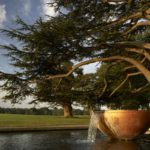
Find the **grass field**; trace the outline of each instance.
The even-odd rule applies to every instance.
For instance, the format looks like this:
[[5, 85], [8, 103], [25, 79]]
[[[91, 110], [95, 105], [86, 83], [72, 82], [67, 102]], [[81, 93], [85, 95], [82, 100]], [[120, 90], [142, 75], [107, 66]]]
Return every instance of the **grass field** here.
[[38, 127], [51, 126], [68, 125], [88, 125], [89, 123], [89, 116], [76, 116], [72, 118], [65, 118], [61, 116], [57, 116], [39, 115], [25, 115], [7, 114], [0, 114], [0, 128], [5, 127]]

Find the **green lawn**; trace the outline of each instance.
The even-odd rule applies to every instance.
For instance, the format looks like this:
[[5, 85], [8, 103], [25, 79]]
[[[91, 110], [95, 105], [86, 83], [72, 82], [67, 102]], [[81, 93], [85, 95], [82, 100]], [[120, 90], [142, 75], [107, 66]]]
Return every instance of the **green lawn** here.
[[61, 116], [57, 116], [39, 115], [25, 115], [7, 114], [0, 114], [0, 127], [39, 127], [50, 126], [67, 125], [88, 125], [89, 123], [89, 116], [76, 116], [72, 118], [65, 118]]

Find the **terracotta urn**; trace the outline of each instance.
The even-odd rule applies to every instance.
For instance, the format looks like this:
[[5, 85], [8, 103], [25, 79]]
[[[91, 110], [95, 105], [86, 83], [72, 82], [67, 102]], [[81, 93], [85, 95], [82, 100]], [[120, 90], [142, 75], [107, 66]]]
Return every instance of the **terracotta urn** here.
[[146, 132], [150, 126], [150, 111], [148, 110], [105, 110], [107, 111], [94, 112], [94, 114], [97, 119], [96, 123], [96, 127], [103, 133], [107, 135], [111, 138], [121, 139], [126, 140], [131, 140]]

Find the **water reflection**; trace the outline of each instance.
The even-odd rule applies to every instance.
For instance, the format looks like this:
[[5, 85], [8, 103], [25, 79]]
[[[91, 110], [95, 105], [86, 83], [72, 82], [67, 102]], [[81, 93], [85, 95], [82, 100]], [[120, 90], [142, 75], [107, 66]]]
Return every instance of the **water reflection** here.
[[95, 144], [94, 144], [92, 149], [95, 150], [141, 150], [141, 147], [140, 149], [139, 144], [135, 143], [130, 141], [131, 142], [121, 141], [110, 141], [98, 140], [100, 141], [96, 141]]
[[93, 143], [88, 142], [87, 137], [87, 132], [86, 130], [84, 131], [59, 131], [43, 132], [23, 133], [14, 133], [0, 134], [0, 150], [149, 150], [150, 144], [150, 135], [145, 136], [135, 141], [126, 142], [124, 141], [112, 141], [105, 137], [100, 134], [97, 135], [97, 140]]

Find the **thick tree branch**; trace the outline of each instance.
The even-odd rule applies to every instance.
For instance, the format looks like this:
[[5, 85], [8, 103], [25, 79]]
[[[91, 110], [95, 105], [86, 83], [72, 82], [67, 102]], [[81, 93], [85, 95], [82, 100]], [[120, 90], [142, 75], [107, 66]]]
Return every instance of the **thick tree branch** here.
[[105, 92], [108, 86], [108, 84], [106, 78], [104, 76], [104, 86], [101, 93], [100, 93], [98, 97], [101, 98]]
[[150, 21], [141, 21], [143, 22], [139, 22], [137, 23], [133, 26], [127, 31], [123, 34], [126, 35], [134, 30], [138, 27], [143, 26], [150, 26]]
[[[101, 98], [105, 92], [108, 86], [107, 80], [106, 77], [107, 79], [107, 74], [110, 69], [115, 65], [118, 64], [116, 63], [118, 62], [114, 63], [108, 66], [104, 74], [104, 86], [102, 90], [102, 92], [98, 93], [99, 96], [97, 97]], [[119, 62], [120, 62], [120, 61], [119, 60]]]
[[133, 93], [137, 93], [143, 90], [147, 87], [150, 86], [150, 84], [148, 83], [143, 86], [137, 89], [135, 89], [132, 91], [130, 92]]
[[145, 18], [150, 19], [150, 9], [147, 9], [145, 12]]
[[[123, 70], [123, 71], [127, 71], [128, 69], [132, 69], [136, 67], [132, 65], [132, 66], [125, 67]], [[145, 57], [139, 62], [143, 63], [146, 59]]]
[[[121, 41], [123, 42], [110, 43], [106, 43], [108, 42], [100, 44], [94, 47], [82, 47], [82, 49], [88, 51], [102, 49], [106, 49], [114, 47], [118, 47], [117, 48], [119, 47], [130, 48], [145, 49], [150, 50], [150, 43], [146, 43], [141, 41]], [[95, 56], [97, 56], [96, 54]], [[98, 55], [99, 57], [99, 54]]]
[[[96, 47], [95, 48], [91, 47], [91, 49], [91, 50], [94, 49], [103, 49], [104, 47], [104, 49], [108, 48], [117, 47], [118, 48], [119, 47], [123, 48], [121, 47], [128, 48], [137, 48], [150, 50], [150, 43], [146, 43], [141, 41], [121, 41], [123, 42], [110, 43], [106, 43], [108, 42], [99, 45]], [[88, 48], [89, 50], [90, 48], [90, 47]]]
[[116, 3], [121, 2], [126, 2], [130, 0], [102, 0], [103, 3], [110, 2], [118, 2]]
[[62, 80], [62, 78], [60, 78], [58, 82], [58, 83], [54, 89], [56, 91], [54, 92], [56, 95], [56, 92]]
[[110, 97], [118, 90], [121, 88], [128, 79], [128, 76], [126, 76], [126, 78], [113, 90], [109, 96]]
[[147, 51], [143, 49], [131, 48], [126, 48], [127, 51], [133, 52], [144, 55], [150, 62], [150, 55]]
[[132, 19], [141, 18], [143, 14], [141, 11], [137, 11], [139, 12], [135, 12], [129, 16], [124, 16], [112, 22], [111, 22], [107, 25], [104, 27], [112, 27], [118, 25], [116, 24], [120, 24], [126, 22], [128, 20]]
[[123, 42], [118, 42], [113, 45], [120, 46], [133, 47], [139, 48], [146, 49], [150, 50], [150, 43], [141, 42], [137, 41], [139, 42], [135, 42], [131, 41], [133, 42], [125, 41]]
[[150, 71], [145, 67], [138, 61], [128, 57], [118, 56], [111, 56], [113, 57], [101, 58], [95, 58], [81, 62], [77, 64], [73, 67], [72, 68], [68, 73], [56, 75], [48, 76], [47, 79], [61, 78], [66, 77], [68, 76], [78, 68], [84, 65], [87, 65], [91, 63], [103, 61], [103, 62], [110, 61], [122, 60], [134, 65], [145, 77], [150, 84]]
[[113, 90], [109, 96], [110, 97], [118, 90], [123, 86], [128, 79], [129, 77], [137, 75], [142, 74], [141, 72], [135, 72], [137, 73], [133, 73], [127, 74], [126, 78]]
[[133, 12], [133, 13], [127, 16], [128, 15], [122, 16], [124, 17], [119, 18], [116, 20], [112, 22], [109, 22], [108, 25], [105, 26], [105, 28], [110, 27], [116, 26], [118, 23], [118, 25], [132, 19], [140, 18], [139, 19], [143, 18], [150, 19], [150, 9], [145, 10], [144, 12], [141, 10], [137, 10], [137, 12]]

